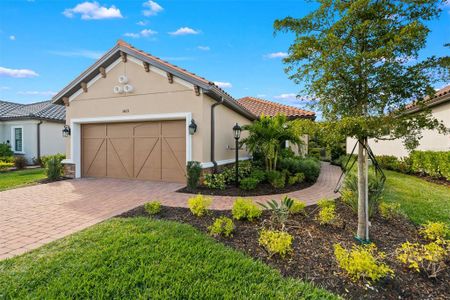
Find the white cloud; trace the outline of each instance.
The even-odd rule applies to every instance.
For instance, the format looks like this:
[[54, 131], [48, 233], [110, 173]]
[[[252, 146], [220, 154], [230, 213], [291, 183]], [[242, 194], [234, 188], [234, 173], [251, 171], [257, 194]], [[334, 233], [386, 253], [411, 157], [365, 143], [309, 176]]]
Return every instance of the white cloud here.
[[277, 58], [284, 58], [288, 56], [288, 53], [284, 52], [273, 52], [275, 53], [270, 53], [263, 56], [266, 58], [272, 59]]
[[57, 94], [56, 92], [52, 91], [20, 91], [16, 94], [31, 96], [53, 96]]
[[268, 96], [265, 94], [257, 94], [256, 97], [260, 98], [264, 98]]
[[148, 37], [158, 34], [157, 33], [157, 32], [153, 30], [149, 29], [144, 29], [137, 33], [126, 33], [123, 35], [129, 37], [133, 38]]
[[101, 57], [104, 53], [102, 51], [98, 51], [86, 50], [80, 49], [82, 50], [66, 51], [49, 51], [50, 54], [67, 57], [81, 57], [93, 59], [97, 59]]
[[145, 26], [149, 23], [146, 21], [140, 20], [142, 21], [137, 22], [136, 24], [140, 26]]
[[28, 69], [13, 69], [2, 67], [0, 67], [0, 76], [6, 77], [19, 78], [28, 78], [35, 77], [39, 76], [39, 74], [32, 70]]
[[232, 84], [228, 82], [225, 82], [215, 81], [214, 84], [221, 88], [231, 88], [232, 86]]
[[16, 36], [14, 35], [10, 35], [9, 38], [10, 40], [15, 41], [16, 40]]
[[293, 93], [285, 93], [281, 94], [273, 97], [276, 99], [285, 100], [297, 100], [297, 94]]
[[99, 2], [89, 2], [88, 1], [78, 4], [73, 8], [63, 10], [63, 14], [67, 17], [72, 18], [77, 14], [81, 14], [81, 19], [86, 20], [112, 19], [113, 18], [123, 18], [123, 17], [119, 9], [112, 5], [108, 8], [104, 6], [100, 6]]
[[0, 86], [0, 91], [10, 90], [11, 88], [7, 86]]
[[148, 9], [144, 9], [142, 12], [144, 16], [154, 16], [158, 14], [159, 12], [163, 11], [163, 7], [162, 7], [157, 3], [153, 1], [149, 0], [151, 1], [144, 2], [142, 5]]
[[182, 27], [173, 32], [169, 32], [170, 35], [178, 36], [179, 35], [195, 35], [200, 33], [200, 31], [192, 29], [193, 28], [186, 27]]
[[208, 46], [198, 46], [197, 49], [204, 51], [209, 51], [210, 49], [210, 47]]

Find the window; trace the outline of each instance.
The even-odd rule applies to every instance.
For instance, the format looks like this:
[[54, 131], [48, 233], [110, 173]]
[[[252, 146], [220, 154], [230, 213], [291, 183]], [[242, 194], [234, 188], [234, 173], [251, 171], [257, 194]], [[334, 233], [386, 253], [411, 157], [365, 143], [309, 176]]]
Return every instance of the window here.
[[12, 130], [12, 141], [13, 151], [16, 152], [23, 152], [23, 128], [21, 127], [13, 127]]

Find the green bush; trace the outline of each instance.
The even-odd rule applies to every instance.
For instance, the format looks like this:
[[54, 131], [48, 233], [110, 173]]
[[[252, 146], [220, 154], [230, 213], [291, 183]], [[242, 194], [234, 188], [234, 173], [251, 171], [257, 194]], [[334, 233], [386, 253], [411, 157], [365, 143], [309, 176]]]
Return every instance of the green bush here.
[[0, 143], [0, 157], [10, 157], [14, 154], [9, 144], [5, 143]]
[[250, 173], [250, 177], [257, 179], [259, 182], [263, 182], [266, 178], [266, 172], [260, 169], [255, 169]]
[[[244, 178], [249, 177], [253, 167], [252, 168], [252, 163], [249, 159], [244, 161], [239, 161], [238, 170], [238, 179], [241, 180]], [[227, 184], [231, 184], [235, 183], [236, 179], [235, 180], [236, 174], [235, 166], [230, 166], [232, 167], [228, 167], [224, 168], [222, 172], [220, 172], [224, 177], [225, 183]]]
[[235, 227], [234, 223], [233, 223], [232, 219], [228, 218], [229, 217], [221, 216], [223, 217], [216, 218], [214, 222], [211, 226], [208, 227], [210, 234], [210, 235], [215, 236], [224, 235], [222, 236], [228, 237], [232, 236], [232, 232], [234, 231]]
[[305, 176], [305, 180], [309, 182], [315, 182], [320, 174], [320, 161], [314, 158], [304, 158], [297, 157], [291, 158], [281, 159], [278, 165], [280, 170], [284, 170], [284, 169], [288, 170], [292, 174], [303, 173]]
[[259, 240], [259, 244], [265, 248], [271, 255], [278, 254], [282, 257], [284, 257], [292, 251], [292, 245], [293, 237], [289, 233], [282, 231], [266, 230], [262, 230], [260, 234]]
[[269, 171], [266, 173], [269, 183], [275, 188], [280, 189], [285, 187], [286, 181], [286, 172], [282, 172], [274, 170], [273, 171]]
[[46, 160], [46, 174], [48, 179], [52, 181], [59, 179], [62, 175], [63, 171], [63, 168], [61, 162], [57, 156], [53, 156]]
[[420, 234], [425, 238], [432, 241], [443, 240], [445, 240], [450, 234], [450, 229], [448, 225], [446, 223], [442, 222], [433, 222], [429, 221], [425, 224], [423, 224], [419, 231]]
[[288, 176], [288, 183], [289, 185], [293, 185], [297, 183], [303, 182], [303, 181], [305, 177], [303, 173], [296, 173], [296, 174]]
[[151, 215], [155, 215], [159, 213], [160, 213], [161, 209], [161, 203], [158, 201], [152, 201], [144, 204], [144, 208], [147, 213]]
[[8, 163], [12, 163], [14, 166], [15, 157], [13, 156], [2, 156], [1, 158], [0, 156], [0, 161], [3, 162]]
[[361, 279], [374, 282], [389, 275], [394, 275], [394, 271], [385, 264], [380, 262], [386, 255], [382, 252], [377, 252], [376, 246], [372, 244], [365, 246], [353, 246], [352, 250], [347, 250], [339, 244], [334, 244], [334, 252], [336, 260], [341, 268], [346, 271], [350, 278], [354, 281]]
[[204, 177], [204, 183], [208, 188], [215, 189], [221, 189], [221, 190], [225, 189], [226, 185], [225, 177], [224, 174], [220, 173], [213, 173], [211, 174], [205, 174]]
[[187, 186], [189, 190], [193, 190], [197, 188], [198, 186], [202, 168], [201, 167], [200, 163], [196, 161], [189, 161], [187, 164]]
[[337, 217], [335, 209], [335, 204], [334, 200], [326, 199], [320, 199], [317, 204], [320, 209], [318, 215], [316, 216], [316, 220], [319, 221], [319, 224], [324, 225], [330, 225], [334, 223], [335, 223]]
[[235, 219], [240, 220], [245, 220], [252, 221], [255, 219], [259, 218], [262, 214], [262, 209], [255, 204], [251, 199], [237, 198], [234, 203], [232, 209], [232, 214]]
[[192, 213], [196, 216], [200, 217], [207, 213], [209, 208], [212, 203], [212, 198], [204, 196], [200, 194], [196, 196], [189, 199], [188, 200], [188, 206]]
[[240, 182], [240, 188], [244, 190], [254, 190], [257, 186], [259, 184], [259, 180], [257, 178], [251, 177], [246, 177], [248, 178], [243, 178]]
[[450, 181], [450, 151], [413, 151], [410, 155], [411, 162], [412, 166], [412, 171], [414, 172], [423, 174], [438, 178], [443, 177]]
[[290, 213], [292, 214], [296, 214], [305, 213], [306, 202], [295, 199], [293, 199], [293, 203], [289, 210]]
[[391, 203], [381, 202], [379, 205], [378, 210], [381, 216], [386, 219], [393, 219], [399, 215], [400, 211], [400, 204], [398, 203]]
[[10, 162], [1, 161], [0, 159], [0, 171], [3, 171], [8, 169], [14, 167], [14, 163]]
[[27, 165], [27, 159], [23, 156], [16, 156], [14, 160], [14, 165], [16, 168], [17, 169], [24, 169]]
[[[349, 172], [345, 178], [343, 188], [341, 194], [343, 202], [350, 206], [351, 209], [357, 214], [358, 208], [358, 178], [355, 172]], [[372, 216], [377, 210], [379, 204], [382, 199], [383, 183], [380, 178], [376, 177], [374, 171], [369, 171], [368, 189], [369, 191], [369, 216]]]
[[396, 171], [403, 173], [410, 173], [411, 171], [411, 160], [407, 157], [400, 159], [394, 156], [387, 155], [383, 155], [381, 156], [377, 156], [376, 159], [381, 168]]
[[60, 162], [66, 158], [65, 154], [57, 153], [59, 154], [45, 156], [41, 156], [40, 159], [40, 163], [42, 167], [46, 167], [47, 163], [47, 161], [51, 159], [51, 158], [55, 158], [56, 159]]
[[319, 159], [321, 158], [321, 149], [323, 148], [309, 148], [308, 153], [309, 156], [314, 158]]

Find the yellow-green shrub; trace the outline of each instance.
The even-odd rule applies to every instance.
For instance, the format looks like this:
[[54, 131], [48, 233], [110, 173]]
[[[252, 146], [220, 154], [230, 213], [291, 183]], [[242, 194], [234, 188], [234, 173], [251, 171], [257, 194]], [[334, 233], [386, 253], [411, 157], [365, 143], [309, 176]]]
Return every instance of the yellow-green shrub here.
[[200, 194], [196, 196], [189, 199], [188, 200], [188, 206], [193, 214], [196, 216], [200, 217], [207, 213], [209, 207], [212, 203], [212, 199], [210, 197], [206, 197]]
[[282, 258], [292, 251], [292, 245], [293, 237], [289, 233], [282, 231], [262, 230], [260, 234], [259, 243], [262, 246], [272, 255], [275, 254], [279, 254]]
[[389, 275], [393, 275], [394, 271], [385, 264], [380, 262], [386, 255], [382, 252], [377, 252], [377, 247], [373, 244], [362, 246], [353, 246], [351, 250], [347, 250], [339, 244], [334, 244], [334, 252], [336, 260], [341, 268], [346, 271], [351, 280], [356, 281], [359, 279], [363, 279], [374, 282]]
[[232, 232], [234, 231], [235, 227], [234, 223], [233, 223], [232, 219], [231, 219], [227, 217], [224, 216], [217, 218], [212, 225], [208, 227], [210, 234], [210, 235], [214, 236], [223, 235], [226, 237], [232, 236]]
[[335, 203], [334, 200], [324, 198], [324, 199], [319, 200], [317, 204], [319, 208], [334, 207], [335, 207]]
[[144, 204], [144, 208], [147, 213], [151, 215], [153, 215], [158, 214], [161, 210], [161, 203], [157, 201], [152, 201]]
[[303, 201], [297, 200], [298, 199], [293, 199], [293, 201], [292, 205], [289, 210], [289, 211], [291, 214], [295, 214], [304, 213], [306, 205], [307, 204]]
[[321, 208], [316, 218], [316, 220], [318, 220], [321, 225], [324, 225], [333, 224], [336, 218], [335, 208], [334, 206], [331, 206], [327, 207]]
[[445, 258], [449, 255], [450, 251], [449, 243], [443, 240], [438, 240], [425, 245], [421, 245], [417, 243], [406, 242], [396, 249], [396, 255], [397, 259], [409, 268], [419, 272], [422, 270], [427, 273], [429, 277], [437, 277], [437, 274], [442, 270], [445, 265]]
[[378, 207], [380, 215], [384, 218], [387, 219], [392, 219], [399, 215], [400, 204], [396, 203], [391, 203], [381, 202]]
[[260, 217], [262, 213], [262, 209], [255, 204], [251, 199], [237, 198], [234, 203], [232, 209], [232, 214], [234, 218], [238, 220], [245, 219], [251, 221], [255, 219]]
[[422, 224], [422, 228], [418, 232], [425, 238], [432, 241], [439, 240], [439, 239], [444, 240], [447, 236], [449, 233], [449, 229], [447, 225], [445, 223], [441, 222], [430, 222], [430, 221], [423, 225]]
[[14, 167], [14, 163], [8, 162], [0, 161], [0, 171], [8, 169]]

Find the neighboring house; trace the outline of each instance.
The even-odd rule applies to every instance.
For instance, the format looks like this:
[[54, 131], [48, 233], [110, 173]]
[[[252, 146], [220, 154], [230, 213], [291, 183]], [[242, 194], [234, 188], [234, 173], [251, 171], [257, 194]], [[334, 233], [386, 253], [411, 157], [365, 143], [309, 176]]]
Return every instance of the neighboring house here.
[[42, 156], [65, 152], [65, 142], [62, 136], [62, 131], [65, 121], [65, 109], [63, 106], [52, 104], [52, 101], [47, 101], [29, 104], [21, 104], [4, 101], [0, 101], [0, 143], [8, 143], [15, 154], [24, 156], [30, 164], [36, 159]]
[[[450, 129], [450, 85], [437, 91], [435, 96], [425, 101], [425, 105], [430, 109], [433, 117], [443, 122], [446, 127]], [[420, 143], [416, 150], [446, 151], [450, 151], [450, 135], [441, 134], [436, 130], [423, 130], [421, 134], [424, 136], [420, 139]], [[369, 144], [372, 150], [375, 155], [392, 155], [398, 157], [404, 157], [409, 155], [408, 151], [404, 146], [401, 139], [393, 140], [384, 140], [370, 139]], [[351, 138], [347, 138], [347, 153], [351, 152], [357, 140]], [[421, 108], [413, 103], [407, 106], [407, 113], [414, 113], [420, 110]]]
[[[308, 119], [315, 120], [315, 113], [313, 112], [301, 109], [291, 106], [281, 104], [259, 98], [246, 96], [237, 100], [239, 104], [254, 114], [259, 117], [262, 115], [269, 116], [274, 116], [278, 114], [282, 114], [287, 116], [289, 120], [300, 119]], [[288, 140], [286, 143], [286, 147], [290, 147], [294, 152], [303, 154], [307, 154], [308, 144], [308, 137], [306, 134], [303, 138], [303, 144], [300, 150], [294, 145], [289, 145]]]

